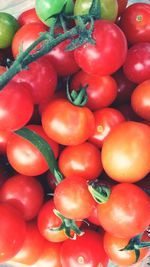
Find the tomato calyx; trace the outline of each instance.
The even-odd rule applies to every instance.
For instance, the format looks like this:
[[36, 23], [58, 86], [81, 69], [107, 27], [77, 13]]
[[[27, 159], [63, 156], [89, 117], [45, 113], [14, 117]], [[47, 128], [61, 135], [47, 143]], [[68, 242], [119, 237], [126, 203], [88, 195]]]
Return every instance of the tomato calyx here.
[[97, 203], [102, 203], [100, 204], [107, 202], [109, 198], [111, 191], [109, 187], [108, 186], [108, 185], [101, 184], [103, 185], [101, 185], [94, 181], [94, 183], [92, 180], [90, 183], [89, 181], [88, 189], [92, 195], [94, 199]]
[[129, 243], [122, 249], [119, 251], [126, 251], [124, 250], [130, 251], [128, 250], [133, 250], [135, 253], [136, 258], [135, 263], [139, 261], [138, 260], [140, 256], [140, 249], [148, 247], [150, 247], [150, 242], [145, 241], [141, 241], [143, 234], [144, 233], [140, 234], [130, 239]]
[[[84, 233], [77, 225], [74, 220], [66, 218], [57, 210], [55, 208], [53, 211], [57, 217], [59, 217], [61, 219], [62, 223], [60, 226], [61, 227], [51, 228], [50, 227], [50, 231], [59, 231], [64, 230], [65, 234], [71, 239], [75, 240], [77, 235], [80, 236], [82, 236]], [[73, 234], [71, 233], [73, 230]]]
[[68, 99], [73, 105], [82, 107], [85, 106], [86, 102], [87, 104], [88, 98], [86, 90], [88, 86], [88, 84], [84, 86], [80, 86], [79, 90], [78, 91], [74, 90], [73, 89], [70, 93], [69, 86], [69, 77], [67, 80], [66, 87], [67, 97]]

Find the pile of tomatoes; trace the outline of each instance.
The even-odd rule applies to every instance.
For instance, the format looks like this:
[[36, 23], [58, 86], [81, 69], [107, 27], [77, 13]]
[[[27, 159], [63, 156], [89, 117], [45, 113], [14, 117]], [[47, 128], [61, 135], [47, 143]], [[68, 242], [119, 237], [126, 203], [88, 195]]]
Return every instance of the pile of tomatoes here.
[[[0, 85], [2, 78], [8, 80], [0, 92], [0, 245], [0, 263], [9, 262], [14, 265], [19, 263], [36, 267], [107, 267], [110, 260], [119, 267], [128, 266], [140, 266], [141, 261], [148, 256], [150, 242], [148, 232], [150, 221], [150, 175], [150, 20], [150, 4], [145, 2], [129, 4], [127, 0], [100, 0], [100, 10], [94, 11], [102, 17], [85, 21], [85, 17], [91, 11], [92, 0], [42, 0], [36, 0], [35, 8], [25, 11], [15, 18], [10, 14], [0, 12]], [[30, 53], [31, 59], [36, 53], [38, 54], [46, 43], [56, 41], [74, 28], [78, 30], [78, 34], [65, 39], [61, 42], [56, 44], [50, 51], [27, 65], [21, 65], [21, 70], [9, 80], [8, 76], [14, 63], [40, 37], [50, 35], [50, 39], [43, 40], [35, 46]], [[58, 24], [53, 30], [53, 22], [60, 12], [64, 13]], [[86, 33], [92, 29], [91, 34]]]

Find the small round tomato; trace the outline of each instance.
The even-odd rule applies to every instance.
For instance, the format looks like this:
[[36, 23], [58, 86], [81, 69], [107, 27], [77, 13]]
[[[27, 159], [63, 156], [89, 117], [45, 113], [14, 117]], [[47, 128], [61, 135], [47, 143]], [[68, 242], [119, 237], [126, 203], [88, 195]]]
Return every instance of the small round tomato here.
[[18, 21], [21, 26], [23, 26], [23, 25], [35, 22], [42, 23], [40, 19], [38, 17], [36, 13], [35, 8], [31, 8], [31, 9], [26, 10], [21, 13], [18, 18]]
[[4, 12], [0, 12], [0, 49], [6, 48], [11, 46], [13, 38], [16, 32], [19, 28], [19, 24], [16, 19], [15, 17], [10, 14]]
[[146, 120], [150, 121], [150, 79], [149, 79], [138, 85], [133, 92], [131, 98], [131, 104], [134, 111], [141, 117]]
[[149, 173], [150, 169], [150, 127], [142, 123], [131, 121], [126, 121], [128, 122], [123, 122], [114, 127], [105, 140], [102, 149], [102, 161], [103, 167], [106, 173], [113, 179], [120, 182], [135, 182], [145, 177]]

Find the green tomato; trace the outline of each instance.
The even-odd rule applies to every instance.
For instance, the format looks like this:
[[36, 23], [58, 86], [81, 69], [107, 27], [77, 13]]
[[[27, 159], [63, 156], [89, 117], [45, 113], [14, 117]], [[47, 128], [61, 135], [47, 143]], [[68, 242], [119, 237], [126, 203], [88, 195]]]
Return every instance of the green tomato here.
[[38, 16], [41, 21], [48, 26], [50, 26], [52, 22], [52, 18], [49, 18], [57, 14], [61, 13], [61, 12], [65, 6], [64, 12], [65, 14], [69, 14], [73, 13], [74, 5], [74, 1], [72, 0], [36, 0], [35, 5], [35, 9]]
[[11, 46], [12, 40], [14, 36], [14, 35], [19, 28], [19, 24], [15, 18], [11, 15], [7, 13], [3, 12], [0, 12], [0, 49], [7, 48]]
[[[118, 13], [118, 4], [117, 0], [99, 0], [100, 2], [100, 13], [101, 19], [104, 19], [114, 21], [116, 20]], [[83, 15], [88, 14], [90, 8], [92, 4], [92, 0], [76, 0], [74, 8], [74, 15]]]

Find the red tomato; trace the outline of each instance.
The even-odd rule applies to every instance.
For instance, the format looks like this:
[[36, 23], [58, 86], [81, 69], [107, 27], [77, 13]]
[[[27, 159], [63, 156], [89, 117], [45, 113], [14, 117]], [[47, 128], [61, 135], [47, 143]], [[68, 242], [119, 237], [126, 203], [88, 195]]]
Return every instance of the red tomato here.
[[[128, 238], [119, 238], [110, 234], [111, 233], [105, 233], [104, 238], [104, 248], [109, 258], [115, 263], [122, 266], [130, 266], [136, 262], [136, 255], [134, 250], [127, 250], [121, 251], [121, 249], [125, 248], [129, 242], [130, 239]], [[140, 255], [138, 261], [139, 263], [148, 253], [148, 248], [143, 248], [145, 249], [140, 249]]]
[[21, 248], [25, 239], [26, 231], [26, 227], [25, 222], [22, 217], [18, 210], [14, 207], [7, 203], [1, 203], [0, 206], [0, 263], [2, 263], [11, 259]]
[[14, 262], [18, 262], [24, 264], [31, 265], [35, 263], [39, 258], [41, 254], [44, 247], [44, 243], [45, 241], [44, 239], [39, 232], [37, 227], [36, 222], [28, 222], [27, 224], [27, 228], [26, 237], [23, 244], [21, 249], [20, 250], [11, 260]]
[[[39, 175], [47, 171], [49, 167], [46, 160], [39, 150], [30, 142], [24, 138], [14, 133], [10, 136], [10, 137], [8, 141], [7, 148], [7, 154], [8, 160], [11, 165], [18, 173], [29, 176], [34, 176]], [[27, 128], [34, 131], [47, 141], [51, 147], [54, 153], [55, 157], [59, 156], [58, 155], [58, 144], [49, 138], [44, 132], [41, 126], [37, 125], [28, 125]]]
[[37, 216], [37, 215], [42, 204], [44, 199], [44, 194], [42, 186], [34, 177], [25, 176], [21, 175], [18, 174], [11, 177], [4, 183], [0, 190], [0, 199], [1, 201], [9, 203], [17, 208], [22, 214], [25, 220], [30, 220]]
[[119, 25], [125, 34], [126, 37], [129, 42], [129, 43], [133, 44], [143, 42], [150, 42], [150, 5], [145, 3], [135, 3], [126, 8], [121, 18], [120, 23]]
[[68, 177], [61, 181], [57, 186], [54, 192], [54, 201], [56, 208], [64, 217], [75, 220], [81, 220], [87, 218], [90, 214], [94, 204], [95, 206], [95, 202], [92, 196], [88, 190], [88, 186], [86, 180], [83, 178], [78, 176], [74, 176], [72, 177]]
[[88, 98], [88, 100], [86, 106], [90, 108], [92, 110], [96, 110], [105, 107], [109, 106], [115, 99], [117, 95], [117, 85], [114, 79], [110, 76], [100, 76], [92, 75], [88, 74], [81, 70], [73, 76], [73, 78], [71, 82], [71, 87], [72, 89], [78, 91], [82, 85], [84, 88], [84, 86], [88, 85], [88, 86], [86, 90]]
[[10, 134], [11, 136], [11, 131], [0, 130], [0, 154], [6, 154], [7, 141], [8, 141]]
[[101, 234], [90, 230], [86, 230], [85, 234], [83, 236], [79, 237], [78, 236], [76, 240], [67, 240], [62, 244], [61, 253], [61, 259], [62, 267], [66, 267], [70, 266], [77, 267], [83, 266], [84, 267], [96, 267], [101, 266], [106, 267], [108, 263], [108, 258], [104, 250], [103, 245], [103, 238]]
[[128, 1], [129, 0], [117, 0], [118, 4], [118, 16], [123, 15], [121, 14], [125, 11]]
[[102, 171], [101, 156], [100, 152], [98, 148], [92, 144], [86, 142], [79, 145], [73, 146], [69, 146], [65, 148], [64, 149], [60, 154], [59, 159], [59, 168], [62, 174], [66, 177], [76, 176], [80, 176], [88, 180], [94, 179], [98, 177], [101, 173]]
[[55, 99], [49, 103], [44, 110], [42, 114], [42, 122], [43, 128], [47, 135], [58, 143], [64, 145], [77, 145], [82, 143], [86, 141], [92, 134], [94, 130], [95, 123], [93, 114], [88, 108], [84, 107], [79, 107], [75, 106], [65, 99]]
[[[13, 57], [16, 58], [20, 51], [20, 49], [23, 51], [25, 51], [36, 39], [40, 37], [40, 33], [42, 32], [46, 32], [47, 28], [45, 25], [38, 22], [34, 22], [32, 23], [26, 24], [21, 27], [16, 33], [14, 36], [12, 43], [12, 49]], [[42, 43], [40, 43], [37, 47], [36, 45], [36, 49], [32, 50], [32, 54], [33, 53], [42, 46]]]
[[124, 72], [128, 79], [135, 83], [139, 84], [148, 79], [150, 79], [150, 43], [146, 43], [146, 42], [144, 43], [139, 43], [132, 46], [128, 51], [127, 57], [125, 63], [123, 67]]
[[105, 20], [97, 20], [94, 25], [93, 38], [96, 41], [95, 45], [88, 43], [84, 44], [75, 50], [75, 59], [77, 63], [80, 67], [84, 71], [90, 74], [103, 76], [112, 74], [120, 68], [124, 63], [126, 58], [127, 50], [127, 44], [126, 39], [123, 33], [119, 27], [115, 24], [109, 21]]
[[107, 107], [109, 108], [104, 108], [100, 110], [98, 110], [94, 112], [95, 122], [96, 123], [95, 127], [95, 131], [93, 135], [88, 140], [99, 147], [103, 147], [102, 146], [105, 140], [108, 135], [116, 125], [117, 125], [124, 121], [125, 119], [121, 112], [116, 109]]
[[48, 59], [44, 57], [42, 57], [35, 61], [30, 64], [29, 65], [29, 70], [23, 70], [16, 75], [14, 76], [13, 80], [14, 80], [19, 83], [24, 82], [30, 85], [30, 90], [33, 97], [33, 100], [35, 104], [39, 104], [41, 102], [51, 98], [54, 94], [56, 88], [57, 82], [57, 77], [56, 72], [52, 65]]
[[21, 13], [18, 18], [18, 23], [19, 21], [20, 26], [22, 26], [26, 24], [32, 23], [34, 22], [43, 24], [42, 22], [38, 17], [36, 13], [35, 8], [31, 8], [31, 9], [26, 10]]
[[121, 238], [131, 238], [143, 232], [149, 226], [150, 218], [150, 213], [148, 212], [150, 205], [149, 196], [141, 189], [137, 186], [133, 184], [129, 183], [120, 183], [112, 187], [110, 196], [107, 202], [98, 205], [98, 216], [100, 223], [105, 230], [111, 234]]
[[150, 127], [142, 123], [131, 121], [126, 121], [128, 122], [123, 122], [118, 125], [113, 129], [105, 140], [102, 149], [102, 161], [103, 167], [106, 173], [113, 179], [120, 182], [135, 182], [145, 177], [149, 173], [150, 169]]
[[32, 97], [30, 92], [30, 86], [24, 83], [19, 84], [13, 81], [10, 81], [4, 88], [0, 93], [0, 130], [6, 131], [15, 130], [16, 130], [22, 127], [28, 122], [32, 115], [33, 111], [33, 102]]
[[150, 121], [150, 79], [149, 79], [138, 85], [133, 92], [131, 98], [131, 104], [134, 111], [141, 117], [146, 120]]

